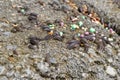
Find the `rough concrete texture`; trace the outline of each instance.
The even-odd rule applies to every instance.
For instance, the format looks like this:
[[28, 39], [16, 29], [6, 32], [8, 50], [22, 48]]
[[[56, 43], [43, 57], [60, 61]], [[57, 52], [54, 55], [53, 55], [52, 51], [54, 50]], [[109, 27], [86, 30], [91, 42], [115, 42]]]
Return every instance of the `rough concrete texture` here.
[[[120, 19], [120, 14], [119, 3], [118, 5], [119, 0], [113, 0], [115, 1], [109, 0], [0, 0], [0, 80], [120, 80], [120, 41], [119, 43], [120, 38], [118, 34], [114, 33], [112, 36], [113, 41], [109, 42], [113, 45], [112, 47], [109, 43], [105, 46], [103, 46], [104, 50], [103, 51], [99, 50], [96, 48], [98, 43], [96, 44], [92, 42], [87, 42], [90, 46], [88, 50], [88, 52], [84, 52], [84, 47], [79, 47], [74, 49], [68, 50], [70, 49], [66, 49], [67, 45], [67, 41], [71, 40], [73, 35], [77, 34], [78, 33], [83, 34], [85, 29], [89, 30], [92, 27], [96, 29], [96, 31], [100, 32], [100, 34], [103, 34], [108, 37], [110, 34], [109, 30], [103, 28], [103, 25], [92, 22], [90, 18], [87, 16], [81, 13], [77, 10], [81, 2], [86, 1], [88, 5], [89, 4], [93, 6], [100, 15], [104, 18], [106, 16], [102, 16], [103, 13], [105, 13], [107, 17], [107, 18], [111, 18], [115, 19], [114, 23], [119, 25]], [[59, 41], [51, 39], [52, 40], [46, 40], [38, 42], [38, 44], [39, 50], [36, 46], [32, 46], [35, 48], [33, 49], [29, 49], [28, 46], [30, 45], [28, 37], [31, 36], [35, 36], [41, 38], [45, 37], [47, 34], [47, 32], [42, 30], [36, 23], [28, 21], [28, 17], [30, 13], [36, 13], [38, 17], [38, 23], [41, 24], [45, 23], [46, 21], [50, 20], [55, 26], [56, 31], [60, 32], [64, 32], [65, 36], [65, 38], [63, 41]], [[73, 24], [77, 24], [79, 20], [83, 22], [83, 27], [86, 29], [81, 28], [75, 31], [71, 31], [70, 29], [70, 25]], [[21, 26], [22, 23], [22, 30], [14, 33], [10, 31], [17, 25], [17, 26]], [[55, 19], [59, 19], [64, 22], [64, 26], [62, 27], [59, 25], [54, 23]], [[28, 10], [21, 12], [19, 12], [20, 7], [24, 7], [27, 6]], [[78, 21], [71, 21], [70, 16], [74, 17], [78, 16], [77, 17]], [[120, 29], [118, 25], [116, 29]]]

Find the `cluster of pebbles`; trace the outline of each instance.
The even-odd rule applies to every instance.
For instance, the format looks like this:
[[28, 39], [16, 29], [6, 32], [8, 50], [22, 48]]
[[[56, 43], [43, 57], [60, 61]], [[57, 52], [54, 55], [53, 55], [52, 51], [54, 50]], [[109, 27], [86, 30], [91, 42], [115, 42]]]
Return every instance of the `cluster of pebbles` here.
[[[28, 0], [4, 0], [0, 2], [0, 58], [0, 80], [119, 80], [120, 78], [120, 39], [119, 35], [120, 31], [119, 24], [120, 18], [118, 17], [119, 11], [119, 4], [115, 4], [120, 1], [116, 0], [111, 0], [108, 2], [105, 0], [99, 0], [101, 1], [95, 0]], [[95, 44], [88, 40], [89, 47], [85, 53], [83, 47], [78, 47], [74, 49], [67, 49], [67, 46], [66, 42], [70, 41], [73, 37], [77, 40], [79, 35], [83, 34], [90, 29], [93, 33], [95, 28], [95, 30], [102, 35], [109, 37], [110, 44], [107, 44], [101, 48], [105, 49], [102, 51], [96, 48], [99, 43]], [[87, 9], [85, 5], [93, 9], [99, 15], [100, 19], [102, 18], [104, 24], [99, 24], [95, 22], [97, 20], [99, 20], [98, 17], [88, 16]], [[114, 30], [111, 34], [111, 30], [105, 28], [105, 24], [109, 25]], [[46, 27], [41, 28], [41, 26], [51, 23], [52, 24], [48, 25], [53, 27]], [[54, 35], [48, 36], [52, 34], [53, 28], [56, 32], [60, 32]], [[75, 27], [77, 24], [83, 26], [79, 28]], [[103, 23], [101, 19], [99, 23]], [[113, 20], [114, 24], [110, 24]], [[61, 35], [64, 35], [64, 41], [63, 38]], [[92, 21], [93, 17], [95, 21]], [[81, 43], [82, 46], [85, 43]], [[72, 46], [72, 47], [76, 47], [76, 45]], [[116, 11], [113, 10], [115, 7]], [[103, 2], [103, 4], [99, 4]], [[111, 5], [110, 7], [107, 5]], [[101, 7], [105, 7], [104, 9]], [[80, 9], [78, 8], [83, 7]], [[72, 24], [72, 29], [71, 27]]]

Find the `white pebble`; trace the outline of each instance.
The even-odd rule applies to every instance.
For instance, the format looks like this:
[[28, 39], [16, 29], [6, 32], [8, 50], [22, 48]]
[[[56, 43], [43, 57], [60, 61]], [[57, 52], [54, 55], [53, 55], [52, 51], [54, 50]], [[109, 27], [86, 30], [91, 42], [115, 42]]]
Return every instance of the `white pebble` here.
[[107, 66], [106, 71], [106, 73], [112, 76], [116, 76], [117, 72], [113, 67], [109, 66]]
[[6, 72], [6, 68], [4, 66], [0, 66], [0, 75], [7, 73]]
[[109, 63], [112, 63], [113, 61], [112, 57], [111, 59], [110, 57], [108, 60]]
[[113, 38], [108, 38], [109, 41], [113, 41]]
[[82, 73], [82, 76], [85, 78], [89, 76], [87, 73]]

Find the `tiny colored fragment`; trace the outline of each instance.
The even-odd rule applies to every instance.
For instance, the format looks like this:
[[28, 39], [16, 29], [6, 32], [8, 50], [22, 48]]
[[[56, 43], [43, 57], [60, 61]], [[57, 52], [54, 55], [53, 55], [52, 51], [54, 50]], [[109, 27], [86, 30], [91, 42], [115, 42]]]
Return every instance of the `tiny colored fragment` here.
[[25, 14], [23, 13], [25, 13], [25, 9], [21, 9], [21, 13]]
[[55, 27], [55, 25], [53, 24], [49, 25], [47, 25], [51, 28], [49, 29], [54, 29]]
[[82, 20], [81, 22], [80, 20], [78, 24], [79, 26], [80, 28], [83, 24]]
[[90, 32], [93, 33], [96, 31], [94, 28], [90, 28]]
[[85, 16], [82, 16], [82, 19], [85, 19]]
[[76, 30], [74, 29], [79, 28], [79, 26], [75, 24], [72, 24], [71, 26], [71, 30]]
[[60, 36], [63, 36], [63, 32], [59, 32]]
[[78, 33], [77, 35], [79, 38], [80, 34], [80, 33]]

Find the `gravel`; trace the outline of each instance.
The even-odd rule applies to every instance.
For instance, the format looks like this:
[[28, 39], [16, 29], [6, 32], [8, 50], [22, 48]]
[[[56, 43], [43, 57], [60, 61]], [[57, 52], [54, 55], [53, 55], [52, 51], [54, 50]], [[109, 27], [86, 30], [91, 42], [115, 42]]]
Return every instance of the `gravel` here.
[[[93, 5], [93, 8], [94, 6], [96, 10], [98, 10], [102, 17], [106, 16], [102, 16], [103, 12], [106, 13], [107, 17], [109, 18], [113, 18], [115, 19], [115, 23], [119, 25], [120, 19], [119, 15], [120, 13], [119, 5], [117, 2], [120, 0], [109, 0], [111, 1], [105, 0], [51, 0], [16, 0], [3, 0], [1, 1], [0, 2], [0, 80], [119, 80], [120, 78], [120, 43], [120, 39], [119, 35], [115, 32], [109, 39], [111, 44], [107, 44], [106, 46], [102, 46], [106, 49], [103, 51], [97, 49], [97, 44], [93, 43], [94, 42], [89, 41], [89, 47], [88, 52], [84, 52], [84, 47], [75, 48], [70, 50], [66, 49], [67, 45], [67, 41], [72, 39], [72, 36], [78, 33], [81, 34], [86, 30], [88, 31], [91, 28], [95, 28], [96, 31], [101, 32], [100, 34], [107, 36], [111, 35], [110, 34], [110, 31], [104, 28], [102, 24], [97, 24], [91, 21], [90, 17], [87, 16], [77, 11], [76, 6], [78, 7], [80, 5], [80, 1], [85, 1], [89, 4]], [[63, 41], [59, 41], [51, 39], [52, 40], [39, 41], [38, 44], [38, 49], [35, 45], [34, 47], [36, 48], [32, 49], [27, 48], [30, 44], [28, 38], [30, 36], [35, 36], [39, 38], [44, 38], [47, 34], [48, 33], [44, 31], [38, 26], [33, 22], [28, 21], [28, 16], [30, 12], [38, 14], [37, 20], [38, 19], [38, 24], [43, 24], [45, 21], [49, 22], [49, 19], [53, 24], [56, 19], [60, 19], [65, 24], [61, 26], [57, 22], [55, 25], [55, 29], [59, 32], [63, 32], [64, 35], [65, 33], [65, 38]], [[71, 31], [70, 29], [70, 25], [73, 24], [78, 24], [79, 21], [83, 22], [82, 26], [83, 27], [75, 31]], [[22, 30], [23, 31], [18, 31], [14, 33], [10, 31], [17, 26], [16, 25], [17, 23]], [[25, 6], [28, 7], [28, 10], [25, 10], [24, 15], [23, 13], [19, 13], [20, 8]], [[78, 20], [72, 21], [70, 20], [70, 16], [73, 20], [75, 18]], [[110, 2], [112, 1], [116, 1], [114, 3]], [[119, 32], [119, 27], [118, 30]]]

